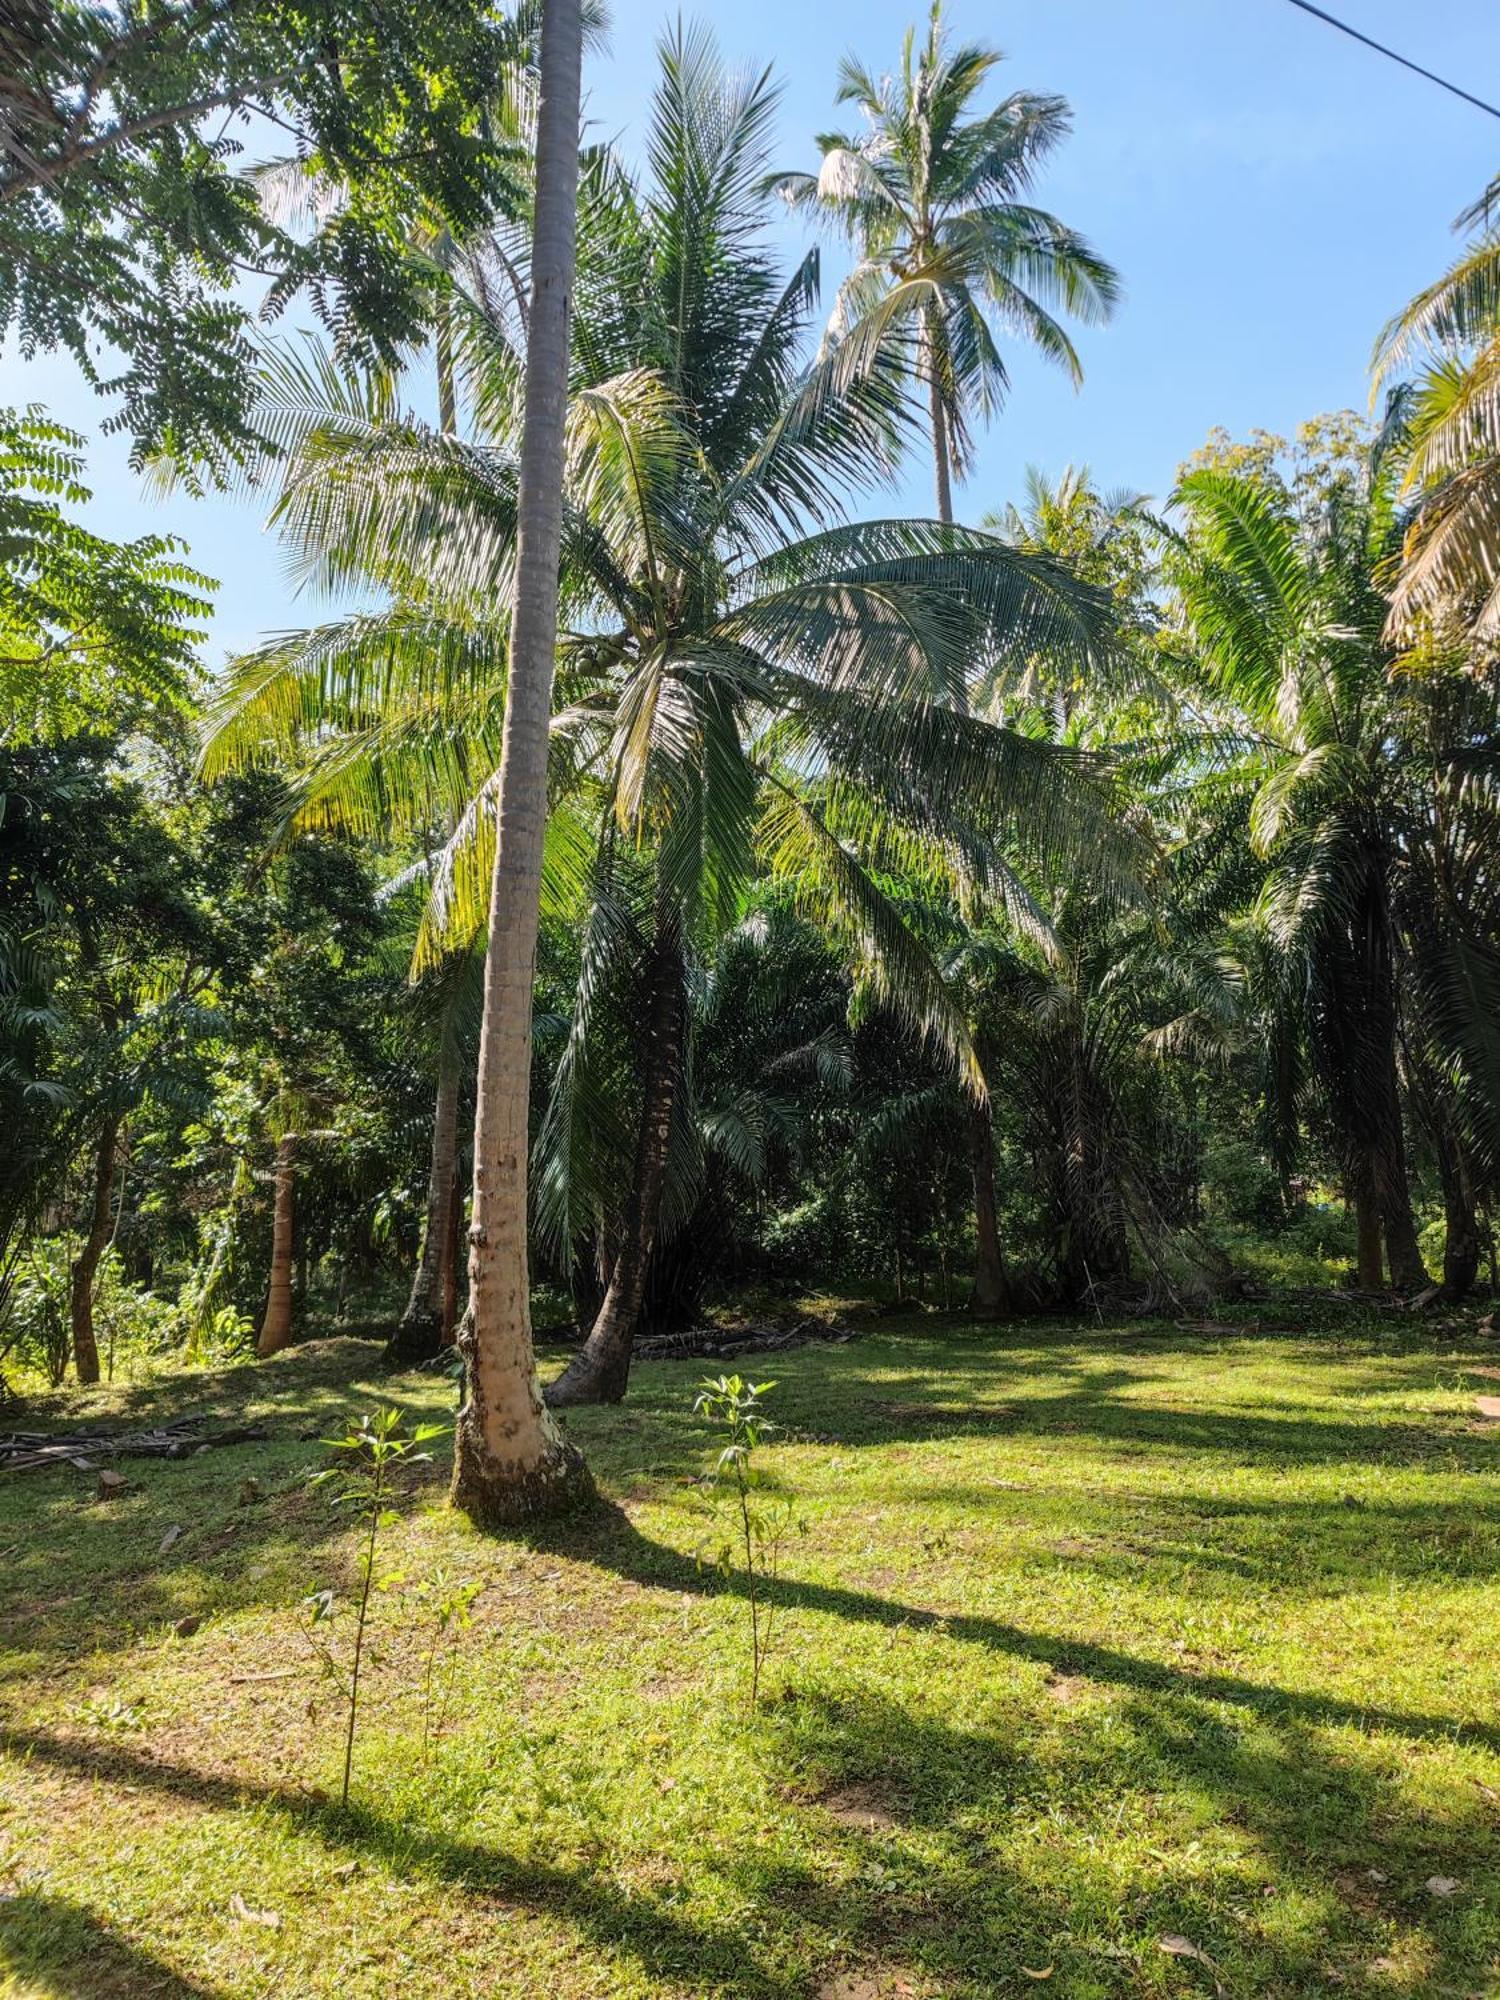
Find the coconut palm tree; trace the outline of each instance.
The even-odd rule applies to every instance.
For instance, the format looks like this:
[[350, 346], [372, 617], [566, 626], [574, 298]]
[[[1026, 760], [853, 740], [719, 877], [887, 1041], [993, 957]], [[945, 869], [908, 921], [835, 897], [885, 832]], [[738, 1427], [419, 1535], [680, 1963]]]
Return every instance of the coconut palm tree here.
[[1250, 843], [1267, 868], [1260, 904], [1302, 1022], [1309, 1064], [1344, 1153], [1347, 1191], [1357, 1216], [1361, 1285], [1382, 1284], [1382, 1243], [1392, 1285], [1415, 1292], [1428, 1283], [1414, 1224], [1402, 1093], [1419, 1041], [1440, 1049], [1470, 1101], [1470, 1129], [1478, 1134], [1488, 1107], [1500, 1103], [1493, 1020], [1500, 989], [1487, 894], [1496, 849], [1494, 691], [1472, 688], [1458, 701], [1451, 661], [1393, 657], [1383, 637], [1388, 607], [1374, 580], [1400, 526], [1380, 483], [1348, 463], [1324, 479], [1314, 505], [1300, 512], [1285, 488], [1258, 474], [1204, 465], [1185, 476], [1175, 497], [1189, 525], [1170, 565], [1206, 708], [1217, 708], [1227, 735], [1220, 748], [1247, 800]]
[[1405, 539], [1404, 558], [1392, 597], [1390, 620], [1392, 641], [1408, 644], [1426, 623], [1450, 624], [1468, 633], [1476, 669], [1492, 666], [1500, 655], [1500, 185], [1497, 179], [1455, 225], [1479, 233], [1448, 271], [1392, 320], [1381, 336], [1375, 359], [1376, 387], [1390, 383], [1417, 353], [1427, 361], [1400, 399], [1406, 495], [1418, 503]]
[[[757, 867], [794, 879], [804, 903], [844, 938], [870, 992], [896, 1003], [982, 1093], [966, 1028], [932, 958], [909, 933], [880, 878], [905, 866], [962, 879], [974, 897], [1023, 896], [1013, 865], [1084, 844], [1110, 852], [1112, 796], [1091, 764], [966, 715], [952, 699], [976, 661], [1012, 649], [1090, 653], [1107, 638], [1108, 605], [1053, 559], [940, 523], [845, 520], [850, 489], [889, 470], [899, 404], [888, 372], [841, 384], [832, 358], [804, 359], [817, 297], [815, 253], [784, 281], [762, 248], [764, 153], [775, 96], [766, 77], [729, 80], [707, 38], [687, 31], [667, 41], [650, 137], [651, 189], [643, 194], [604, 156], [591, 162], [585, 181], [563, 536], [565, 630], [556, 650], [562, 705], [551, 725], [554, 875], [588, 883], [574, 1040], [584, 1050], [594, 1018], [593, 988], [628, 947], [639, 953], [641, 1030], [629, 1199], [599, 1321], [560, 1394], [620, 1394], [666, 1188], [670, 1133], [681, 1106], [688, 968], [735, 914]], [[426, 781], [482, 772], [482, 732], [434, 730], [434, 715], [494, 716], [496, 643], [505, 626], [516, 517], [515, 471], [505, 446], [516, 360], [502, 328], [491, 327], [488, 357], [467, 343], [475, 404], [501, 427], [496, 447], [470, 446], [400, 416], [381, 387], [365, 392], [300, 362], [281, 372], [265, 416], [292, 444], [279, 521], [319, 578], [375, 580], [398, 599], [394, 610], [279, 643], [243, 666], [230, 697], [238, 740], [299, 725], [331, 698], [351, 728], [319, 753], [304, 806], [324, 810], [414, 754]], [[472, 851], [483, 846], [493, 788], [481, 778], [436, 876], [434, 924], [472, 915]], [[596, 837], [573, 841], [592, 810]]]
[[548, 0], [542, 26], [530, 299], [516, 510], [514, 583], [506, 705], [496, 792], [496, 839], [478, 1073], [469, 1305], [459, 1343], [466, 1362], [466, 1393], [455, 1432], [453, 1501], [477, 1521], [510, 1521], [576, 1504], [592, 1487], [582, 1456], [550, 1419], [541, 1398], [532, 1342], [527, 1230], [527, 1165], [533, 981], [547, 797], [547, 746], [556, 644], [569, 364], [570, 304], [575, 269], [582, 20], [579, 0]]
[[420, 1250], [406, 1307], [387, 1345], [386, 1360], [391, 1365], [414, 1365], [434, 1358], [456, 1337], [459, 1239], [465, 1212], [458, 1171], [463, 1145], [461, 1125], [465, 1077], [472, 1075], [482, 1004], [483, 957], [476, 941], [468, 950], [451, 952], [433, 974], [414, 983], [415, 1025], [426, 1031], [436, 1083], [426, 1206]]
[[[1081, 379], [1081, 365], [1058, 310], [1090, 323], [1107, 318], [1119, 293], [1117, 274], [1080, 236], [1028, 199], [1040, 167], [1070, 131], [1070, 111], [1062, 98], [1017, 91], [985, 114], [970, 109], [1001, 54], [980, 44], [948, 45], [938, 0], [934, 0], [924, 44], [908, 29], [899, 76], [877, 78], [851, 57], [840, 66], [837, 102], [856, 104], [866, 119], [864, 132], [822, 134], [820, 171], [782, 175], [774, 185], [792, 207], [842, 231], [859, 259], [840, 291], [829, 336], [851, 373], [892, 357], [926, 403], [939, 520], [954, 519], [952, 489], [971, 469], [975, 423], [994, 415], [1009, 388], [1009, 375], [996, 333], [1016, 335]], [[1003, 1262], [997, 1231], [992, 1120], [987, 1100], [974, 1104], [969, 1142], [974, 1184], [977, 1252], [975, 1308], [993, 1314], [1004, 1306]]]
[[1092, 325], [1109, 317], [1119, 293], [1118, 275], [1079, 234], [1028, 200], [1041, 166], [1071, 130], [1071, 113], [1062, 98], [1017, 91], [986, 113], [974, 112], [973, 101], [1001, 59], [999, 51], [977, 44], [949, 45], [935, 0], [923, 43], [908, 29], [898, 75], [877, 77], [851, 57], [840, 65], [837, 102], [855, 104], [866, 119], [863, 132], [821, 134], [819, 172], [782, 174], [774, 184], [792, 207], [842, 231], [860, 260], [841, 288], [831, 330], [852, 368], [867, 367], [875, 353], [894, 350], [926, 400], [939, 519], [953, 519], [952, 488], [971, 469], [975, 425], [993, 416], [1010, 388], [999, 336], [1017, 336], [1081, 380], [1081, 364], [1059, 312]]

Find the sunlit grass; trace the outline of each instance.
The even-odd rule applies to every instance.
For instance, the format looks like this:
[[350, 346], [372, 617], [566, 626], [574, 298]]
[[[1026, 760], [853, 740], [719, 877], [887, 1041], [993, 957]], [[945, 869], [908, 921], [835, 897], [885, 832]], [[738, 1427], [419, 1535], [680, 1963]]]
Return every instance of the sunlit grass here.
[[[931, 1319], [769, 1360], [784, 1437], [767, 1450], [806, 1524], [786, 1552], [766, 1695], [750, 1715], [745, 1603], [711, 1568], [692, 1363], [643, 1367], [628, 1405], [574, 1420], [610, 1505], [530, 1543], [482, 1540], [444, 1510], [441, 1463], [415, 1483], [384, 1543], [388, 1566], [350, 1815], [336, 1812], [339, 1716], [297, 1627], [301, 1597], [352, 1574], [353, 1538], [305, 1482], [335, 1421], [381, 1394], [441, 1416], [452, 1390], [440, 1377], [378, 1379], [373, 1348], [342, 1341], [266, 1369], [116, 1390], [91, 1410], [144, 1416], [207, 1404], [264, 1411], [274, 1439], [180, 1462], [132, 1461], [128, 1496], [98, 1504], [86, 1473], [21, 1474], [0, 1486], [6, 1755], [0, 1762], [0, 1991], [31, 1995], [788, 1995], [1174, 1994], [1422, 1996], [1495, 1991], [1500, 1908], [1497, 1438], [1472, 1415], [1478, 1349], [1351, 1324], [1295, 1338], [1032, 1326], [1006, 1338]], [[424, 1760], [421, 1679], [430, 1630], [418, 1588], [436, 1566], [483, 1582], [443, 1732]], [[1160, 1948], [1185, 1938], [1214, 1966]]]

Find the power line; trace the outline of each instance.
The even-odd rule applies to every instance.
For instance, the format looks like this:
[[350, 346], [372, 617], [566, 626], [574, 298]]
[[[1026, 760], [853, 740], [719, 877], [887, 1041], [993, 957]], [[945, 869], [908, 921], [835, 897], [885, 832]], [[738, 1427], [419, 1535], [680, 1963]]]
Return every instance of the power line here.
[[1500, 109], [1375, 40], [1307, 0], [1290, 0], [1290, 4], [1411, 71], [1495, 118], [1500, 119]]

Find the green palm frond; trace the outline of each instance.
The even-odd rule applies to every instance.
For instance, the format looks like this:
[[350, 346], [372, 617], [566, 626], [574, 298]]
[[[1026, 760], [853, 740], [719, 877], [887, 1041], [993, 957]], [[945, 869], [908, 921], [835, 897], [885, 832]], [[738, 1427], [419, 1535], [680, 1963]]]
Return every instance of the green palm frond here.
[[947, 1056], [972, 1094], [981, 1099], [986, 1091], [967, 1020], [933, 956], [903, 921], [898, 907], [829, 828], [813, 801], [788, 785], [774, 783], [758, 835], [771, 879], [785, 885], [800, 907], [816, 914], [851, 954], [862, 979], [880, 1002]]
[[1376, 389], [1389, 381], [1421, 348], [1443, 352], [1488, 339], [1500, 323], [1500, 233], [1489, 232], [1470, 244], [1449, 269], [1421, 292], [1385, 326], [1377, 342], [1373, 366]]

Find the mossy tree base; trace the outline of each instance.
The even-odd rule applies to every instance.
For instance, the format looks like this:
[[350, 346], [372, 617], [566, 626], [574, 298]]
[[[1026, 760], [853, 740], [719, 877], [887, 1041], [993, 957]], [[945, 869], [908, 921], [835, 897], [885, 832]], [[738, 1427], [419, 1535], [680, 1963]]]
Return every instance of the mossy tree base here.
[[444, 1332], [441, 1312], [435, 1310], [421, 1313], [408, 1312], [398, 1324], [388, 1340], [382, 1356], [383, 1365], [393, 1369], [415, 1367], [436, 1359], [444, 1350]]
[[476, 1428], [461, 1416], [456, 1434], [453, 1478], [450, 1489], [450, 1503], [481, 1528], [507, 1528], [575, 1513], [593, 1504], [597, 1496], [592, 1476], [580, 1449], [559, 1432], [541, 1457], [526, 1464], [493, 1457]]
[[602, 1339], [592, 1336], [573, 1357], [563, 1374], [548, 1386], [544, 1393], [545, 1402], [552, 1408], [621, 1403], [627, 1394], [632, 1348], [630, 1338]]

